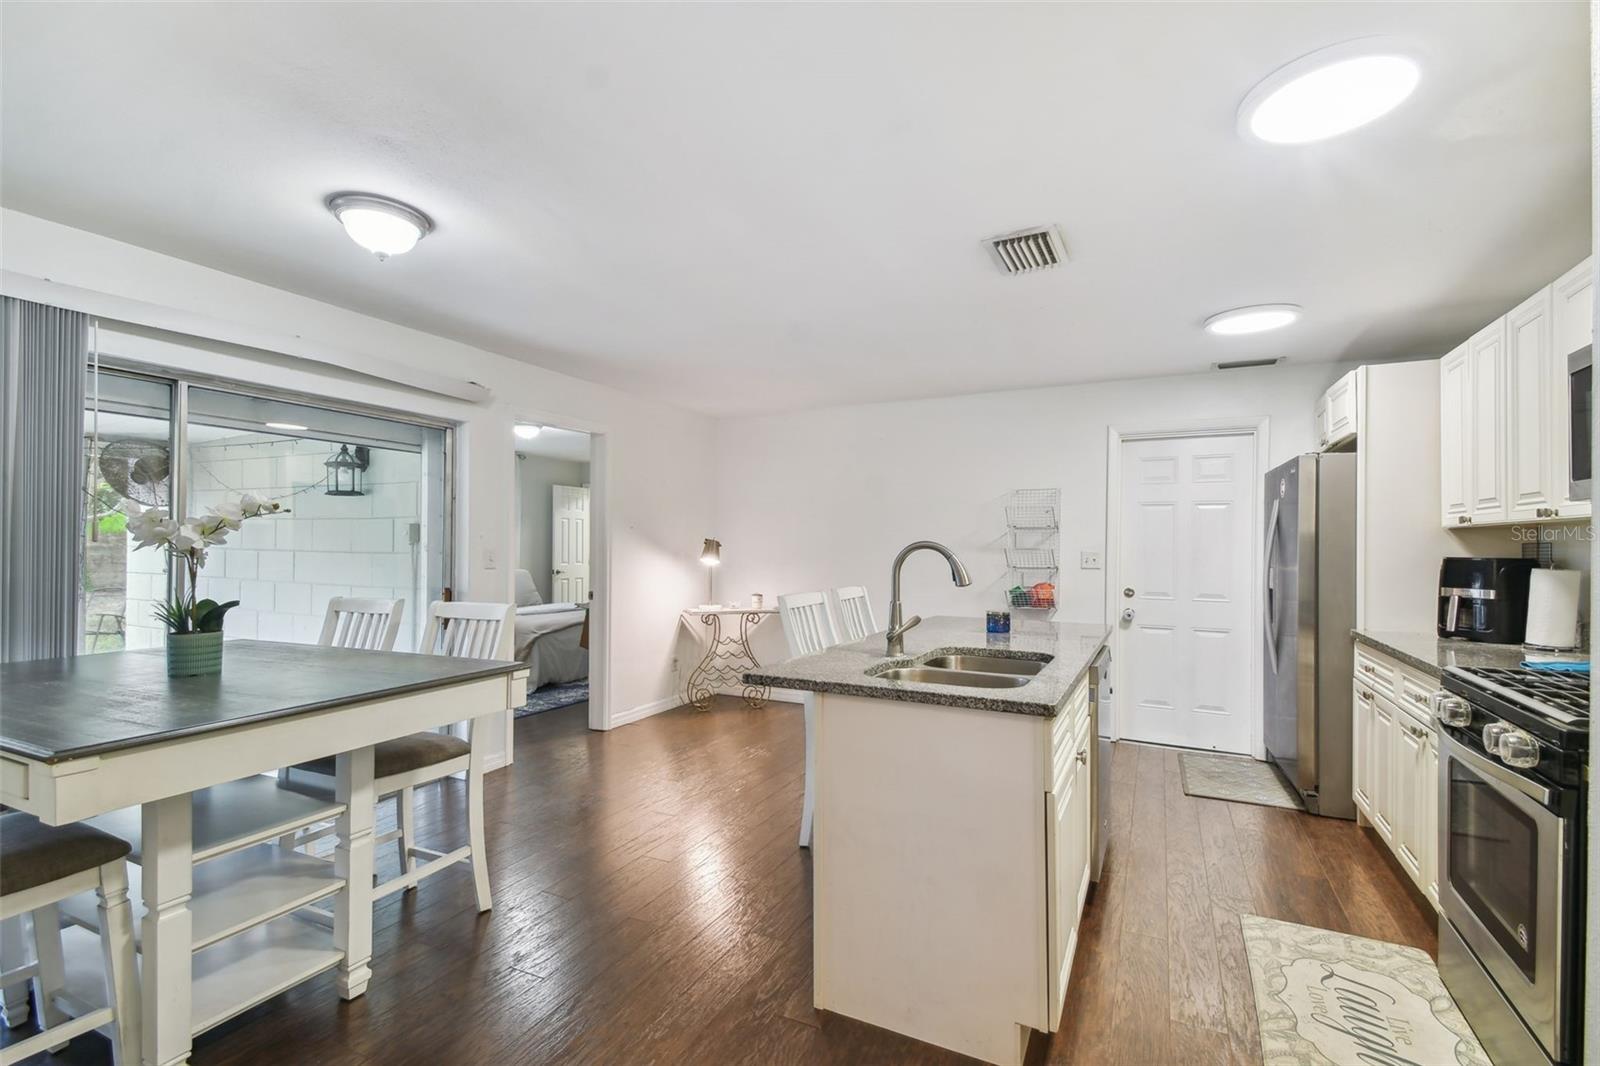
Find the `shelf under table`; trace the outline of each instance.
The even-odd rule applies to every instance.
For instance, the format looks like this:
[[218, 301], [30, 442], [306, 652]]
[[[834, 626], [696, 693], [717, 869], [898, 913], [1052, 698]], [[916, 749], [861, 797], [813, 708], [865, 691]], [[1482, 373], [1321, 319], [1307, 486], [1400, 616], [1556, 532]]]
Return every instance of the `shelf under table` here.
[[[338, 892], [345, 882], [336, 876], [332, 863], [273, 845], [264, 844], [231, 853], [195, 868], [190, 908], [195, 951]], [[61, 903], [62, 914], [75, 924], [97, 932], [99, 923], [96, 893], [87, 891]], [[142, 872], [139, 866], [128, 867], [136, 944], [142, 945], [142, 919], [146, 909], [141, 897]]]
[[[306, 825], [335, 818], [345, 809], [331, 798], [280, 788], [275, 777], [254, 776], [203, 789], [192, 794], [194, 862], [202, 863], [235, 850], [274, 839]], [[139, 807], [128, 807], [86, 820], [93, 826], [129, 842], [133, 849], [128, 861], [138, 864], [142, 857], [142, 821]]]

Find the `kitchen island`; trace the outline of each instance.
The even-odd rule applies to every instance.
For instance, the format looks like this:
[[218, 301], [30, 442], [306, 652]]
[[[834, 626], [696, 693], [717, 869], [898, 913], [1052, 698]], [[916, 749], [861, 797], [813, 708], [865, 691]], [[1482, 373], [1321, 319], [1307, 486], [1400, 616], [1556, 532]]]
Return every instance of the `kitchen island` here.
[[904, 656], [886, 657], [883, 634], [745, 674], [747, 683], [816, 692], [816, 817], [814, 841], [814, 1005], [994, 1063], [1020, 1064], [1032, 1029], [1054, 1031], [1059, 1024], [1089, 880], [1095, 748], [1088, 669], [1107, 639], [1108, 626], [1018, 622], [1009, 637], [989, 637], [982, 619], [938, 617], [906, 632]]

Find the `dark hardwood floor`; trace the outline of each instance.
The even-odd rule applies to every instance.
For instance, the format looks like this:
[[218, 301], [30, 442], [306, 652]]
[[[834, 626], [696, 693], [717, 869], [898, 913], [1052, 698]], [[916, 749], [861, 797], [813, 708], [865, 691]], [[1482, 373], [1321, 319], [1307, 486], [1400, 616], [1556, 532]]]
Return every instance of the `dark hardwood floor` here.
[[[447, 872], [376, 907], [373, 982], [364, 998], [341, 1004], [326, 974], [200, 1037], [191, 1060], [200, 1065], [349, 1063], [388, 1066], [453, 1063], [951, 1063], [970, 1060], [811, 1007], [810, 858], [796, 843], [802, 786], [803, 726], [798, 706], [778, 704], [757, 711], [722, 699], [707, 712], [678, 709], [607, 734], [590, 733], [582, 705], [518, 721], [515, 765], [490, 777], [486, 802], [495, 910], [479, 917], [466, 868]], [[1260, 1063], [1255, 1013], [1237, 915], [1248, 912], [1436, 950], [1431, 913], [1368, 830], [1287, 811], [1184, 796], [1173, 751], [1123, 744], [1115, 756], [1111, 847], [1104, 880], [1089, 902], [1061, 1032], [1033, 1042], [1030, 1063]], [[446, 847], [464, 843], [463, 787], [453, 782], [418, 790], [422, 843]], [[48, 1063], [109, 1062], [105, 1041], [88, 1035]], [[379, 859], [384, 875], [397, 868], [391, 847]]]

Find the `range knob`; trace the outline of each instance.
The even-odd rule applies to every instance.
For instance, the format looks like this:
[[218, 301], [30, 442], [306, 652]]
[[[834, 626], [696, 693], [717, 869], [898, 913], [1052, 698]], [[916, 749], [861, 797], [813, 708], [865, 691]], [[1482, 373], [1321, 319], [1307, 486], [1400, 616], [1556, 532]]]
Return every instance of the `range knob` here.
[[1446, 696], [1439, 700], [1437, 709], [1438, 717], [1444, 724], [1460, 728], [1464, 728], [1470, 725], [1472, 716], [1470, 704], [1464, 698], [1453, 696]]
[[1485, 749], [1488, 753], [1496, 755], [1500, 754], [1500, 746], [1505, 736], [1513, 732], [1513, 727], [1503, 722], [1491, 722], [1483, 727], [1482, 734], [1482, 742]]
[[1499, 739], [1498, 755], [1506, 765], [1516, 768], [1527, 769], [1537, 767], [1539, 760], [1540, 748], [1536, 739], [1522, 730], [1508, 729]]

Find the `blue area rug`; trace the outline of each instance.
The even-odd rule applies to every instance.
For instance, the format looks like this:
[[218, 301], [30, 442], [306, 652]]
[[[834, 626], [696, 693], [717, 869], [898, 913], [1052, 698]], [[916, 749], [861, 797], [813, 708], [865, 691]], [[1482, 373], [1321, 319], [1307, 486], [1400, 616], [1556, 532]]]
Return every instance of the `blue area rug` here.
[[587, 701], [589, 697], [589, 683], [585, 680], [566, 684], [549, 684], [537, 690], [529, 696], [527, 703], [514, 711], [514, 717], [521, 718]]

